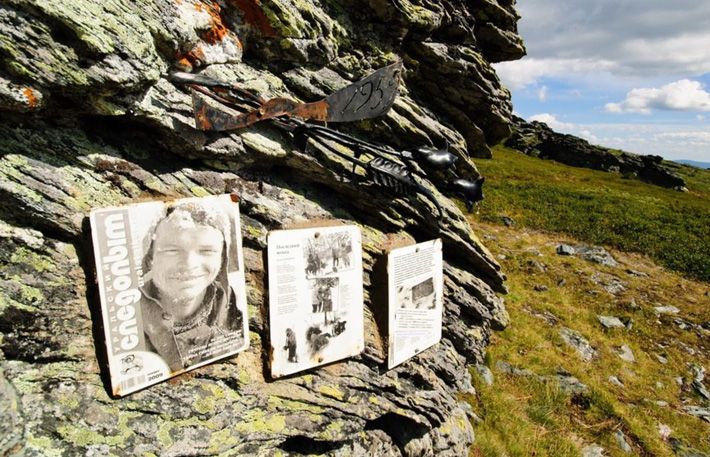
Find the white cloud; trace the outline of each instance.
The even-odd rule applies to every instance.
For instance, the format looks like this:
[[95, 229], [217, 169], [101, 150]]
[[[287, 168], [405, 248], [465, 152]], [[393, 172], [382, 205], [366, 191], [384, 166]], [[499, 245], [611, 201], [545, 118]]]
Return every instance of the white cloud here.
[[635, 88], [628, 92], [624, 101], [617, 103], [609, 103], [605, 105], [606, 112], [619, 113], [629, 112], [646, 114], [651, 113], [653, 109], [679, 111], [710, 111], [710, 93], [705, 90], [700, 82], [684, 79], [656, 88]]
[[542, 122], [546, 124], [552, 129], [556, 131], [561, 132], [567, 133], [575, 130], [575, 125], [571, 123], [562, 122], [557, 119], [555, 115], [548, 113], [540, 113], [530, 116], [529, 119], [531, 121], [535, 121]]
[[539, 101], [544, 102], [546, 101], [547, 97], [547, 93], [548, 89], [547, 86], [543, 86], [539, 89], [538, 93], [538, 97]]
[[609, 72], [613, 68], [615, 64], [609, 61], [601, 61], [589, 59], [539, 59], [526, 57], [518, 61], [504, 62], [493, 65], [499, 77], [505, 86], [513, 90], [517, 90], [533, 84], [542, 77], [551, 76], [562, 76], [572, 74], [584, 74], [600, 72]]
[[[617, 124], [600, 123], [596, 124], [574, 124], [575, 131], [571, 133], [584, 137], [594, 144], [640, 154], [651, 154], [658, 155], [671, 160], [686, 159], [710, 162], [710, 133], [703, 126], [696, 123], [678, 124], [639, 124], [633, 123]], [[580, 133], [587, 130], [595, 137], [594, 141]]]
[[521, 15], [518, 28], [526, 44], [528, 57], [516, 62], [500, 64], [496, 67], [505, 85], [514, 90], [533, 84], [543, 77], [563, 76], [567, 79], [590, 77], [589, 72], [606, 72], [621, 79], [670, 79], [710, 73], [710, 2], [693, 0], [628, 0], [621, 2], [617, 0], [526, 0], [517, 2], [516, 7]]

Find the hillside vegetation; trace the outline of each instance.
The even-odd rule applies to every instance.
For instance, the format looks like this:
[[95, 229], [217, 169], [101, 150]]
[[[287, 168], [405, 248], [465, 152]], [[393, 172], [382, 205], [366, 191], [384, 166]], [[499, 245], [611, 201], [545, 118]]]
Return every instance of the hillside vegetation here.
[[[473, 370], [477, 395], [468, 399], [473, 408], [476, 437], [470, 456], [699, 456], [710, 456], [710, 396], [705, 371], [710, 365], [710, 173], [679, 165], [675, 168], [688, 181], [689, 193], [677, 192], [603, 172], [574, 168], [526, 156], [498, 146], [491, 161], [479, 161], [478, 166], [486, 177], [486, 198], [479, 214], [470, 216], [470, 223], [502, 265], [511, 292], [505, 297], [512, 324], [505, 330], [492, 336], [485, 364]], [[595, 248], [596, 257], [584, 258], [582, 245], [603, 244], [607, 249]]]
[[502, 146], [493, 148], [494, 160], [478, 160], [477, 165], [486, 178], [486, 199], [481, 209], [480, 220], [499, 223], [502, 215], [510, 217], [525, 227], [569, 234], [578, 240], [611, 246], [624, 251], [644, 253], [663, 265], [697, 279], [710, 281], [710, 171], [676, 164], [670, 164], [686, 181], [689, 192], [682, 192], [650, 185], [635, 179], [627, 179], [617, 174], [572, 167], [527, 156]]

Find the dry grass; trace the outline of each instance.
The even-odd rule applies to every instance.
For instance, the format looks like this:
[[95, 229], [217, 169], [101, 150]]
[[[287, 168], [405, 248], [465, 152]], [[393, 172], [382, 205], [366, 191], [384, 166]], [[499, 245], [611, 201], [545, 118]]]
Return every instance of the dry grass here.
[[[471, 221], [474, 228], [501, 263], [509, 279], [510, 292], [505, 299], [511, 317], [511, 327], [495, 335], [489, 348], [488, 363], [497, 379], [492, 387], [485, 386], [477, 376], [478, 399], [473, 401], [474, 409], [483, 420], [476, 428], [477, 441], [471, 455], [529, 456], [554, 456], [577, 455], [584, 444], [597, 443], [611, 456], [623, 455], [613, 435], [620, 428], [637, 455], [674, 456], [669, 443], [657, 432], [661, 423], [672, 429], [671, 437], [704, 452], [710, 452], [710, 424], [683, 412], [684, 404], [702, 404], [702, 400], [690, 386], [689, 364], [694, 363], [710, 368], [710, 333], [704, 329], [682, 330], [674, 320], [678, 317], [695, 326], [710, 321], [710, 286], [706, 283], [690, 280], [656, 265], [646, 256], [610, 250], [619, 263], [618, 267], [606, 267], [579, 258], [556, 255], [555, 248], [559, 242], [577, 243], [561, 235]], [[501, 374], [494, 369], [496, 361], [505, 361], [540, 375], [554, 374], [562, 368], [590, 387], [589, 395], [575, 399], [533, 378]], [[562, 326], [581, 332], [597, 350], [597, 358], [585, 363], [559, 337]], [[632, 328], [605, 330], [596, 319], [599, 314], [632, 319]], [[635, 363], [624, 362], [614, 350], [624, 344], [630, 346], [636, 359]], [[672, 304], [681, 310], [677, 316], [658, 316], [652, 307]], [[603, 283], [615, 278], [623, 284], [624, 290], [615, 294], [605, 291]], [[553, 326], [537, 316], [545, 311], [558, 319]], [[609, 376], [617, 376], [624, 384], [623, 388], [609, 383]], [[634, 270], [648, 276], [639, 276], [627, 270]], [[657, 356], [665, 357], [667, 363], [661, 363]], [[683, 377], [682, 387], [675, 380]]]

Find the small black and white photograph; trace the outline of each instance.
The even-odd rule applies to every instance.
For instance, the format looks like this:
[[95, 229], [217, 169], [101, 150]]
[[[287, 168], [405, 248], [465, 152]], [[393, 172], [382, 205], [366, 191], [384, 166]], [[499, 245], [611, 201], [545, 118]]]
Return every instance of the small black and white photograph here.
[[398, 286], [396, 293], [397, 303], [399, 303], [399, 308], [404, 309], [411, 309], [430, 310], [436, 308], [435, 297], [434, 280], [430, 277], [410, 287], [402, 285]]
[[317, 232], [305, 239], [303, 244], [304, 248], [305, 272], [307, 278], [321, 277], [325, 275], [334, 274], [350, 268], [352, 263], [352, 257], [353, 251], [351, 234], [347, 231], [340, 231], [338, 232], [324, 234]]
[[110, 355], [117, 355], [115, 375], [112, 367], [112, 380], [116, 379], [116, 394], [121, 395], [243, 350], [248, 346], [246, 327], [246, 297], [242, 263], [238, 205], [227, 195], [177, 200], [169, 203], [151, 202], [93, 211], [91, 217], [99, 286]]
[[271, 375], [276, 378], [352, 356], [361, 352], [364, 347], [364, 333], [361, 244], [359, 228], [355, 226], [332, 226], [328, 227], [272, 231], [268, 236], [269, 309], [272, 358], [271, 363]]

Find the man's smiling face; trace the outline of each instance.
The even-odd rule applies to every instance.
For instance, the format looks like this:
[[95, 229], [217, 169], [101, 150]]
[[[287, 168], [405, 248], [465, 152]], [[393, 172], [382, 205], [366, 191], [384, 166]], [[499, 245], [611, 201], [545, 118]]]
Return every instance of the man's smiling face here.
[[224, 242], [224, 238], [221, 232], [211, 226], [191, 224], [183, 219], [171, 217], [159, 224], [155, 233], [152, 272], [152, 280], [160, 292], [162, 299], [182, 301], [200, 298], [206, 289], [216, 278], [222, 265], [222, 253]]

